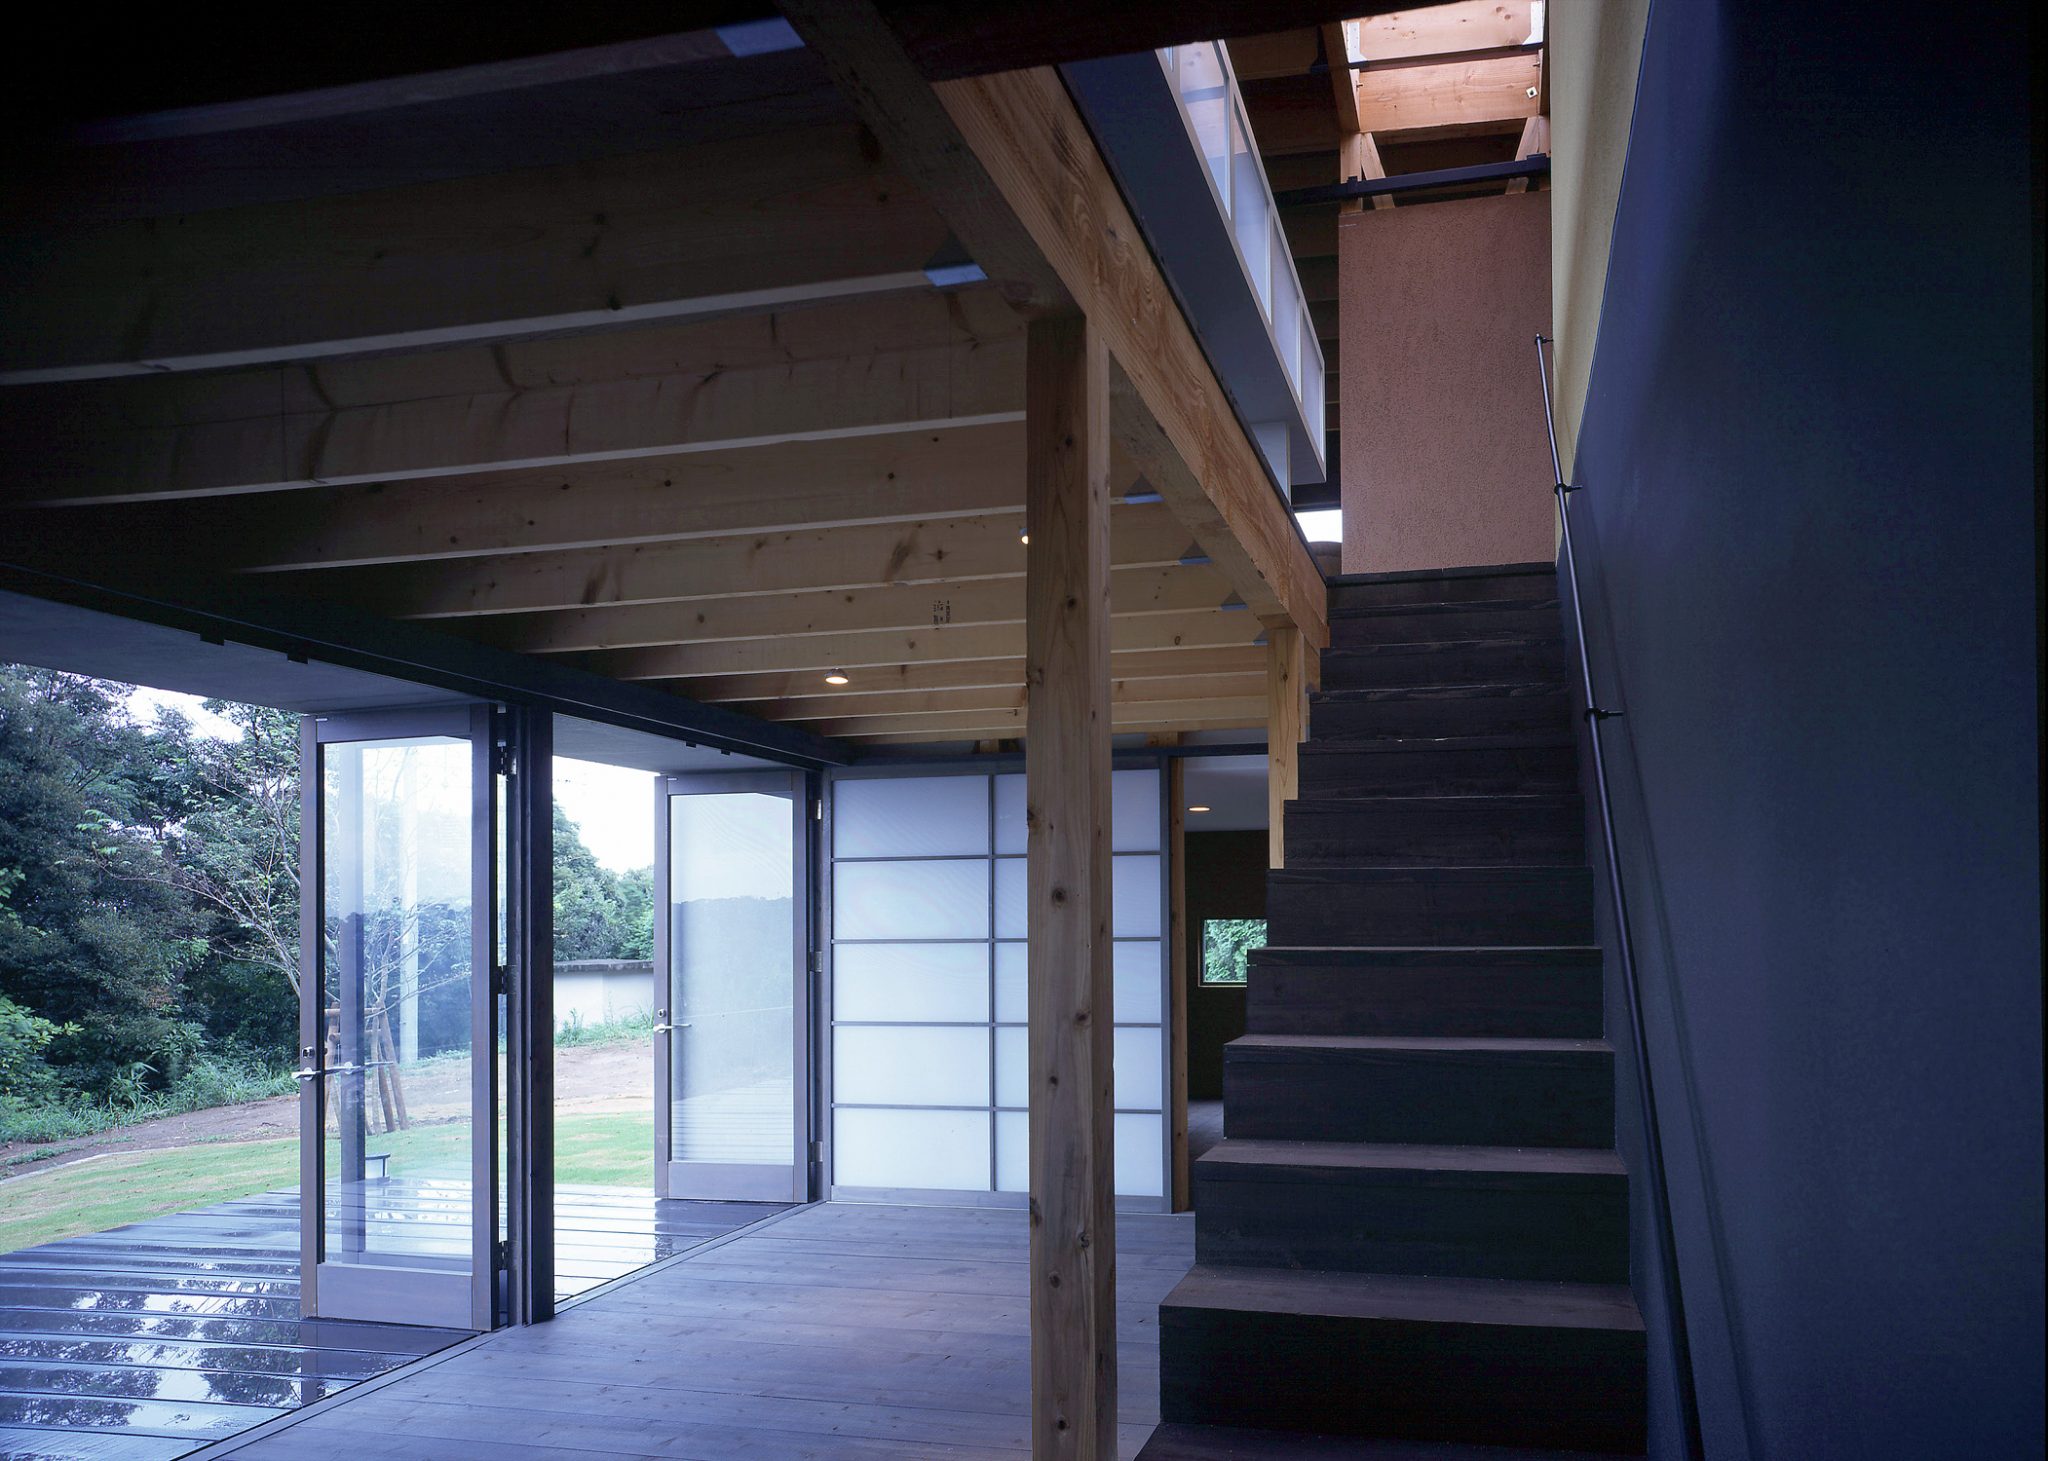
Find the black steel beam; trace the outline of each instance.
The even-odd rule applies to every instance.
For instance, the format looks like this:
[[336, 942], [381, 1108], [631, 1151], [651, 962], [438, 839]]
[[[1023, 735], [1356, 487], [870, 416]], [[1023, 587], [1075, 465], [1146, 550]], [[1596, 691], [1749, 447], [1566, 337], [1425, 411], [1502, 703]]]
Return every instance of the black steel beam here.
[[1405, 173], [1377, 179], [1357, 179], [1337, 184], [1276, 193], [1275, 204], [1281, 207], [1336, 203], [1434, 188], [1547, 176], [1551, 162], [1547, 154], [1537, 154], [1526, 158], [1454, 168]]

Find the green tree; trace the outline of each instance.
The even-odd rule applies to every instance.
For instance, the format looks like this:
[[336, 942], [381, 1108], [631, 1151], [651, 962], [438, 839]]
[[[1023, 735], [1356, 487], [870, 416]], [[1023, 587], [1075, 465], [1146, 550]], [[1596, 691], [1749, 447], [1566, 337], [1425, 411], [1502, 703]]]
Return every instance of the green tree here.
[[652, 869], [644, 869], [617, 876], [601, 864], [583, 841], [580, 830], [557, 803], [553, 823], [554, 893], [554, 955], [558, 961], [652, 958]]
[[1251, 951], [1265, 946], [1267, 938], [1265, 921], [1260, 919], [1209, 919], [1203, 923], [1201, 982], [1208, 985], [1242, 985], [1248, 983], [1248, 960]]

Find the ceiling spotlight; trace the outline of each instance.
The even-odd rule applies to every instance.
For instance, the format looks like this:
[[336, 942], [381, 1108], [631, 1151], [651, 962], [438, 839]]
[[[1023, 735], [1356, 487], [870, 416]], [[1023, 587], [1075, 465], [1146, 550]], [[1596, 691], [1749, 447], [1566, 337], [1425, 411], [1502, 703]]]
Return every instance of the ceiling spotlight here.
[[835, 671], [827, 674], [824, 678], [826, 684], [837, 686], [842, 686], [849, 683], [849, 677], [843, 673]]
[[1028, 532], [1020, 532], [1020, 543], [1024, 545], [1028, 545], [1030, 541], [1029, 537]]
[[1211, 811], [1210, 807], [1206, 805], [1190, 805], [1186, 810], [1191, 813], [1206, 813]]

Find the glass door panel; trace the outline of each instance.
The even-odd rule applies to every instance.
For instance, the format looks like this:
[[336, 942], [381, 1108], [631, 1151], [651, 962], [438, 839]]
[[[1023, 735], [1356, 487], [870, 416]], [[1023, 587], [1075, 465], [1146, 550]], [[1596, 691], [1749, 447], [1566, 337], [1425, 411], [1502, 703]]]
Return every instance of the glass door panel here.
[[665, 901], [656, 960], [667, 972], [667, 1003], [657, 1019], [657, 1084], [669, 1104], [659, 1135], [664, 1196], [787, 1201], [804, 1199], [806, 1127], [804, 1018], [808, 938], [802, 776], [793, 773], [736, 773], [672, 778], [664, 785], [659, 847]]
[[489, 760], [489, 711], [464, 709], [323, 720], [317, 727], [313, 820], [319, 977], [307, 983], [302, 1029], [303, 1309], [312, 1316], [483, 1329], [493, 1322], [497, 1217], [494, 1004], [489, 973], [495, 949], [495, 809]]

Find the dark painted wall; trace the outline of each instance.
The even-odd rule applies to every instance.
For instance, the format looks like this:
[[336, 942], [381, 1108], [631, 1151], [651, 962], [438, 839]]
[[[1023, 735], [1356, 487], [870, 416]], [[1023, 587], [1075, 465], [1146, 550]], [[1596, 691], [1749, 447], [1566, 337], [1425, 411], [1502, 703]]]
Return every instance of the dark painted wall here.
[[1188, 1024], [1188, 1098], [1195, 1100], [1221, 1100], [1223, 1047], [1246, 1031], [1246, 995], [1243, 988], [1201, 986], [1200, 977], [1202, 923], [1210, 918], [1264, 918], [1269, 839], [1265, 830], [1233, 832], [1191, 833], [1185, 834], [1185, 896], [1188, 946], [1186, 964]]
[[[1627, 715], [1612, 723], [1622, 860], [1634, 911], [1710, 1456], [1900, 1458], [2038, 1456], [2043, 1432], [2043, 1226], [2033, 291], [2026, 27], [2017, 10], [1667, 2], [1653, 8], [1575, 477], [1596, 683]], [[1656, 1454], [1673, 1454], [1668, 1353], [1662, 1353]], [[1661, 1322], [1648, 1272], [1638, 1276], [1655, 1335]]]

